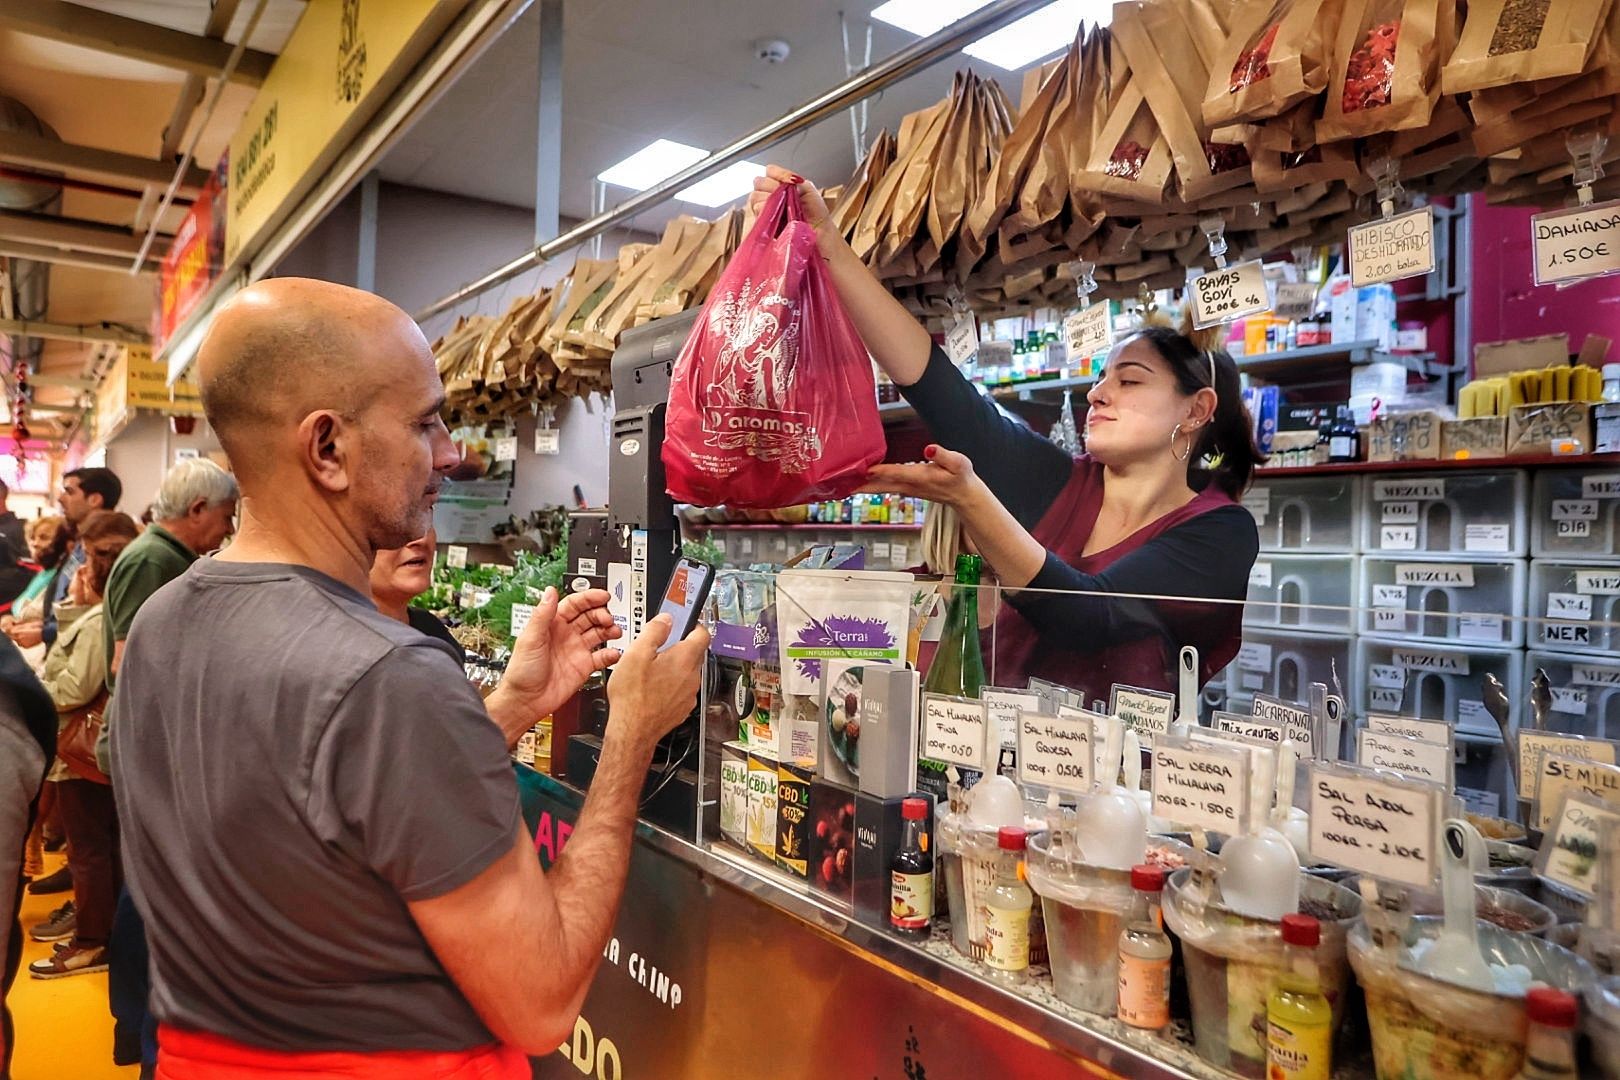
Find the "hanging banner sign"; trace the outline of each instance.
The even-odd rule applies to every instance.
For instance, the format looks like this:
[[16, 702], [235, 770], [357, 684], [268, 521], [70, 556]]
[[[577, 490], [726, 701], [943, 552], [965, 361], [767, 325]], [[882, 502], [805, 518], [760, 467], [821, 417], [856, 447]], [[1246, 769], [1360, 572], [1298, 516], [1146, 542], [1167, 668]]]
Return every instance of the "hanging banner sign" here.
[[1257, 259], [1201, 274], [1190, 282], [1188, 292], [1192, 299], [1195, 328], [1202, 329], [1268, 310], [1270, 305], [1262, 262]]
[[222, 157], [184, 218], [160, 264], [158, 308], [153, 329], [153, 348], [160, 352], [180, 325], [192, 312], [207, 293], [222, 271], [225, 241], [227, 156]]
[[1432, 273], [1436, 267], [1433, 237], [1434, 219], [1432, 207], [1428, 206], [1351, 228], [1348, 233], [1352, 284], [1357, 287], [1389, 282]]
[[1571, 282], [1620, 272], [1620, 199], [1590, 206], [1537, 214], [1531, 220], [1534, 276], [1537, 286]]

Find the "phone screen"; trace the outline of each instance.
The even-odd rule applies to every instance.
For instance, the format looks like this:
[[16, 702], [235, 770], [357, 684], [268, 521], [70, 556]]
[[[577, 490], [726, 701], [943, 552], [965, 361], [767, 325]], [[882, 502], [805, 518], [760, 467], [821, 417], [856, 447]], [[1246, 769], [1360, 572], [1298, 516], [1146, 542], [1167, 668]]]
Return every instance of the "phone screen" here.
[[712, 567], [683, 558], [676, 565], [657, 614], [670, 614], [674, 624], [669, 637], [659, 651], [666, 650], [689, 634], [696, 626], [709, 590], [709, 583], [713, 573]]

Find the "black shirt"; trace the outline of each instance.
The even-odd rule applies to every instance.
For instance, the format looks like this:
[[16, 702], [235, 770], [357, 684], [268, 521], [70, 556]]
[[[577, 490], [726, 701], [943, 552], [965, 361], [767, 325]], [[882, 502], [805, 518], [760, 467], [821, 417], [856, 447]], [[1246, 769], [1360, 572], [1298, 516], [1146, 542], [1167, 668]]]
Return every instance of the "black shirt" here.
[[445, 643], [454, 650], [460, 663], [465, 666], [467, 659], [465, 649], [454, 636], [444, 622], [430, 611], [408, 606], [407, 611], [409, 625], [420, 632]]

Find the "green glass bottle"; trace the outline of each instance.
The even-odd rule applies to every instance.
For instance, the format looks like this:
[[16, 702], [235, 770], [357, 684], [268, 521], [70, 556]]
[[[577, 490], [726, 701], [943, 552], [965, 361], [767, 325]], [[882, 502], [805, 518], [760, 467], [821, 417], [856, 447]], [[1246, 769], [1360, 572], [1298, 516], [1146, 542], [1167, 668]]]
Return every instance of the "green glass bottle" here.
[[986, 678], [980, 642], [977, 598], [983, 562], [981, 556], [963, 553], [957, 556], [955, 580], [938, 649], [923, 684], [923, 690], [928, 693], [978, 699]]

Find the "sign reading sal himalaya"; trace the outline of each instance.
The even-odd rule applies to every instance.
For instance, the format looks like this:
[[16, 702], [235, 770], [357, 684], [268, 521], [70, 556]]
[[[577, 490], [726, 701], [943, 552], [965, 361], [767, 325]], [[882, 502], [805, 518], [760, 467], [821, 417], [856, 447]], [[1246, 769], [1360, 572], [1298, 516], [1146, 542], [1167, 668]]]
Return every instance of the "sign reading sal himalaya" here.
[[228, 215], [225, 260], [230, 265], [307, 193], [458, 14], [468, 0], [311, 0], [232, 140], [229, 152]]

